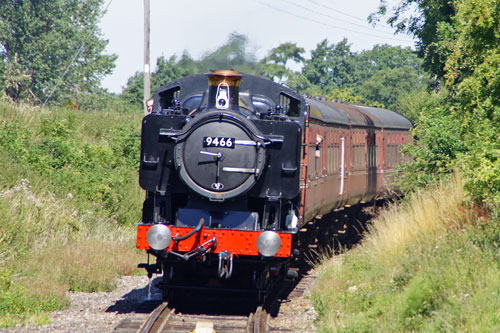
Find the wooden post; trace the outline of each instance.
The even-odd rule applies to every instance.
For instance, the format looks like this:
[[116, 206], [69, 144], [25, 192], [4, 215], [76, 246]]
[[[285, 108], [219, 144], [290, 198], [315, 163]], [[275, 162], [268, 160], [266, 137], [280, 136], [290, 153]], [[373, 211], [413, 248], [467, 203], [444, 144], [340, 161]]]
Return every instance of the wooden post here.
[[150, 98], [151, 94], [150, 69], [150, 0], [144, 0], [144, 98], [143, 102], [144, 106], [144, 113], [148, 114], [146, 103], [146, 101]]

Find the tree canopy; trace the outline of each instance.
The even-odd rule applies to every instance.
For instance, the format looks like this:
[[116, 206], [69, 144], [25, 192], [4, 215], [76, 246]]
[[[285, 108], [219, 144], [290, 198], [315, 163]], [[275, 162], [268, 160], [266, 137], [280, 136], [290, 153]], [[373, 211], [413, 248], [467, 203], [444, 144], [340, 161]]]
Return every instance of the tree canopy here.
[[[244, 35], [236, 33], [231, 33], [225, 43], [221, 46], [212, 51], [207, 52], [198, 60], [193, 59], [186, 50], [181, 57], [173, 55], [169, 58], [162, 56], [157, 58], [155, 70], [151, 76], [151, 86], [153, 91], [162, 85], [174, 80], [190, 75], [206, 73], [213, 69], [225, 69], [229, 68], [251, 74], [257, 72], [257, 62], [254, 56], [247, 50], [248, 46], [248, 38]], [[142, 72], [136, 72], [128, 81], [120, 97], [124, 101], [142, 108], [143, 92], [144, 85]]]
[[303, 63], [305, 59], [302, 55], [305, 51], [303, 48], [299, 47], [294, 43], [286, 42], [275, 48], [271, 49], [268, 55], [260, 61], [258, 73], [272, 80], [276, 80], [279, 82], [286, 82], [294, 76], [287, 66], [290, 62], [294, 62], [296, 64]]
[[428, 78], [420, 66], [422, 62], [410, 48], [404, 48], [385, 45], [376, 45], [370, 50], [365, 50], [357, 53], [351, 51], [349, 42], [345, 39], [338, 43], [329, 45], [327, 40], [322, 41], [311, 53], [311, 59], [305, 61], [302, 72], [310, 84], [304, 91], [314, 94], [323, 94], [329, 97], [342, 99], [349, 102], [362, 103], [394, 109], [398, 109], [398, 101], [410, 92], [425, 89]]
[[[498, 135], [500, 122], [500, 2], [488, 0], [405, 0], [397, 4], [394, 11], [389, 13], [386, 3], [382, 1], [378, 13], [374, 16], [386, 15], [388, 22], [396, 26], [398, 30], [412, 34], [420, 39], [420, 55], [424, 60], [424, 64], [441, 83], [439, 93], [427, 94], [426, 98], [414, 104], [414, 108], [418, 108], [415, 133], [418, 139], [409, 151], [414, 157], [414, 162], [408, 166], [410, 172], [406, 173], [410, 188], [416, 183], [426, 184], [458, 168], [468, 177], [465, 186], [474, 202], [482, 206], [500, 206], [500, 139]], [[410, 5], [416, 6], [418, 15], [407, 17]]]
[[102, 0], [46, 0], [42, 1], [32, 0], [21, 1], [13, 0], [1, 0], [0, 5], [0, 88], [8, 96], [14, 99], [29, 99], [37, 103], [45, 103], [50, 96], [52, 101], [61, 102], [71, 101], [81, 94], [91, 94], [97, 91], [103, 77], [113, 69], [116, 56], [103, 54], [107, 41], [102, 39], [98, 24], [101, 14]]
[[405, 33], [414, 37], [418, 40], [416, 43], [418, 55], [423, 59], [423, 67], [436, 76], [437, 79], [441, 79], [444, 75], [444, 64], [449, 51], [445, 43], [440, 42], [441, 31], [450, 24], [455, 13], [455, 8], [453, 4], [454, 0], [402, 0], [393, 7], [390, 7], [385, 0], [381, 0], [379, 8], [377, 12], [370, 15], [369, 20], [375, 22], [385, 17], [388, 23], [395, 28], [397, 33]]
[[[428, 77], [421, 68], [421, 61], [412, 49], [383, 45], [376, 45], [372, 49], [359, 52], [353, 52], [347, 38], [337, 43], [331, 43], [326, 39], [317, 44], [309, 59], [304, 58], [305, 50], [295, 43], [286, 42], [270, 50], [267, 56], [257, 62], [254, 56], [247, 51], [247, 36], [232, 33], [227, 42], [213, 51], [205, 53], [199, 60], [195, 60], [186, 52], [180, 57], [174, 55], [169, 58], [158, 57], [155, 70], [152, 74], [152, 86], [154, 90], [162, 84], [191, 74], [205, 73], [212, 69], [232, 68], [250, 74], [258, 74], [296, 89], [300, 92], [312, 95], [319, 95], [355, 103], [362, 103], [394, 109], [399, 107], [401, 99], [412, 91], [425, 89], [428, 83]], [[121, 99], [128, 103], [140, 106], [142, 102], [143, 76], [142, 72], [137, 72], [128, 82], [121, 95]]]
[[350, 45], [345, 37], [342, 41], [336, 44], [328, 45], [328, 40], [324, 40], [317, 45], [316, 49], [311, 51], [311, 59], [304, 64], [303, 73], [311, 84], [319, 86], [323, 89], [339, 89], [350, 86], [356, 81], [352, 74], [354, 65], [353, 60], [353, 54], [350, 49]]

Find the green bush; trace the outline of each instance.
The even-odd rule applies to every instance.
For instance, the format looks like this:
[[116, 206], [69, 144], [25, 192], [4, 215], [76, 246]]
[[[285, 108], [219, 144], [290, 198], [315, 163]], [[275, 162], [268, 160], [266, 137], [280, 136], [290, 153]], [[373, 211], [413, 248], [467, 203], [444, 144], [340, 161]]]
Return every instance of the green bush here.
[[[14, 107], [9, 109], [20, 117], [3, 120], [0, 126], [0, 150], [6, 153], [11, 160], [9, 164], [23, 165], [22, 169], [28, 169], [39, 174], [49, 180], [51, 184], [47, 184], [60, 198], [69, 195], [76, 197], [82, 209], [97, 206], [124, 224], [137, 222], [140, 216], [141, 191], [138, 187], [136, 171], [138, 167], [139, 151], [140, 116], [127, 115], [110, 112], [86, 112], [62, 109], [52, 112], [34, 114], [30, 111], [23, 111]], [[27, 126], [27, 118], [31, 118], [31, 126]], [[8, 108], [4, 106], [4, 113], [10, 112]]]
[[143, 194], [138, 185], [137, 172], [139, 153], [139, 135], [141, 115], [110, 111], [81, 111], [73, 109], [46, 109], [0, 101], [0, 165], [4, 166], [0, 174], [0, 327], [12, 326], [21, 323], [45, 323], [48, 319], [44, 312], [62, 308], [68, 304], [67, 291], [99, 291], [112, 289], [120, 275], [136, 273], [136, 264], [142, 260], [134, 244], [135, 230], [132, 226], [140, 217]]
[[412, 133], [414, 138], [412, 143], [402, 149], [404, 153], [412, 157], [410, 162], [400, 167], [401, 172], [397, 179], [398, 186], [404, 193], [409, 193], [417, 188], [437, 184], [441, 178], [453, 173], [456, 166], [457, 157], [467, 152], [468, 148], [462, 139], [460, 123], [456, 120], [446, 106], [447, 92], [438, 93], [426, 93], [425, 97], [418, 93], [421, 98], [420, 102], [411, 105], [418, 110], [405, 110], [415, 116], [414, 122], [415, 127]]

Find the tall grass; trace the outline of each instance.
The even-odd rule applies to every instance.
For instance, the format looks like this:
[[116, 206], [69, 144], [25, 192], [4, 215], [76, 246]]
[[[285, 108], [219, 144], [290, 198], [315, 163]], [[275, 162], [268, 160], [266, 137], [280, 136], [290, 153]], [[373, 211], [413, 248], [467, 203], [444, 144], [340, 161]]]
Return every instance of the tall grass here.
[[405, 204], [392, 206], [376, 219], [374, 227], [369, 230], [369, 235], [363, 242], [362, 248], [371, 255], [373, 260], [380, 266], [395, 265], [400, 258], [393, 255], [404, 253], [410, 248], [416, 246], [423, 246], [434, 241], [452, 227], [459, 228], [467, 219], [465, 210], [462, 206], [465, 196], [461, 179], [457, 176], [453, 181], [441, 184], [437, 187], [426, 189], [417, 189], [409, 203]]
[[135, 229], [133, 225], [139, 218], [143, 193], [137, 185], [137, 173], [139, 117], [109, 112], [85, 112], [62, 109], [55, 110], [0, 102], [0, 221], [0, 328], [33, 321], [40, 323], [47, 321], [46, 311], [63, 308], [68, 304], [67, 291], [100, 291], [112, 289], [119, 275], [136, 273], [136, 264], [144, 259], [135, 248]]
[[498, 248], [500, 241], [500, 228], [497, 221], [487, 219], [464, 207], [465, 198], [461, 178], [457, 176], [454, 180], [432, 189], [419, 191], [408, 203], [388, 210], [379, 217], [361, 245], [355, 249], [342, 255], [341, 260], [329, 261], [322, 270], [317, 287], [313, 294], [313, 299], [320, 316], [320, 331], [348, 332], [413, 331], [498, 331], [500, 327], [500, 278], [500, 255]]

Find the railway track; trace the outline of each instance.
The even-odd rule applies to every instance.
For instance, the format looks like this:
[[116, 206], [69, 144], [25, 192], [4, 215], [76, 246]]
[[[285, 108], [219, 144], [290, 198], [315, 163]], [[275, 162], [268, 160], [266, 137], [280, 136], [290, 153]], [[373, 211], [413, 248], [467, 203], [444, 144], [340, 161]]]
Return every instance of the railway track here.
[[269, 314], [260, 305], [256, 310], [247, 316], [243, 315], [216, 315], [194, 314], [186, 314], [177, 312], [175, 308], [171, 307], [168, 302], [164, 302], [157, 307], [149, 316], [141, 318], [127, 319], [123, 321], [115, 328], [115, 332], [124, 333], [134, 332], [147, 333], [169, 332], [176, 333], [182, 333], [193, 332], [202, 333], [223, 332], [257, 332], [261, 333], [268, 332], [283, 332], [283, 330], [279, 330], [274, 329], [269, 326]]
[[185, 314], [179, 313], [167, 303], [163, 303], [152, 313], [139, 329], [138, 332], [145, 333], [170, 332], [178, 333], [193, 332], [260, 332], [272, 332], [268, 324], [269, 320], [267, 312], [260, 307], [248, 316], [228, 315], [224, 316], [195, 314]]

